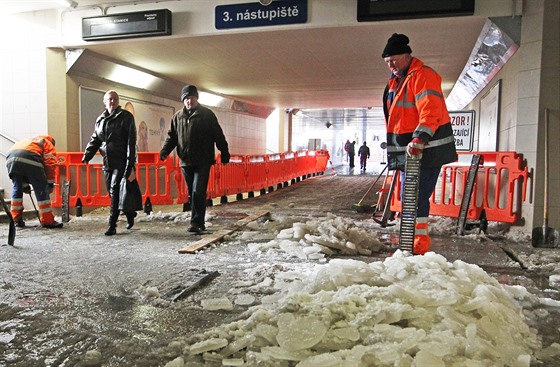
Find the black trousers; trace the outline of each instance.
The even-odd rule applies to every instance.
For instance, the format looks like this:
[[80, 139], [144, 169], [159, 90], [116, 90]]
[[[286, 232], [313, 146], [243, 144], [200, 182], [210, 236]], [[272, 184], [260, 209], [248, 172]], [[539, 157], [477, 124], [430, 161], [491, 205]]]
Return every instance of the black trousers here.
[[191, 206], [191, 217], [190, 222], [202, 228], [205, 226], [206, 200], [209, 177], [211, 165], [204, 165], [200, 166], [191, 166], [181, 167], [182, 171], [188, 190], [188, 199]]
[[[104, 170], [104, 173], [107, 190], [110, 196], [110, 207], [109, 222], [109, 226], [116, 227], [116, 226], [120, 212], [119, 208], [120, 188], [120, 184], [123, 177], [125, 173], [125, 169], [123, 167], [122, 169]], [[127, 220], [134, 217], [135, 212], [130, 213], [125, 213]]]

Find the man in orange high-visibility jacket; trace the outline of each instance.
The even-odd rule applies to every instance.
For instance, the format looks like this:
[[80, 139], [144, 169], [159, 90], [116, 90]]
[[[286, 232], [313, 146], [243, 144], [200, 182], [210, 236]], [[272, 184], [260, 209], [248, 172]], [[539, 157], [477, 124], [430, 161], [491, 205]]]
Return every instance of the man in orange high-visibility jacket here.
[[50, 196], [54, 186], [55, 170], [57, 163], [55, 144], [54, 139], [50, 136], [44, 135], [16, 142], [8, 152], [6, 165], [9, 176], [13, 183], [13, 187], [11, 203], [11, 212], [17, 227], [24, 227], [25, 223], [23, 219], [23, 194], [29, 189], [29, 185], [33, 186], [38, 203], [40, 220], [42, 227], [49, 228], [61, 228], [63, 224], [55, 220], [51, 205]]
[[428, 219], [430, 207], [429, 199], [435, 188], [442, 165], [456, 161], [458, 157], [456, 151], [452, 127], [441, 87], [441, 77], [432, 69], [427, 66], [420, 60], [411, 56], [412, 50], [408, 44], [410, 39], [405, 35], [395, 33], [390, 37], [382, 55], [392, 73], [383, 96], [384, 110], [387, 132], [387, 150], [390, 169], [401, 170], [401, 181], [404, 182], [404, 168], [406, 159], [421, 159], [421, 166], [418, 196], [418, 203], [413, 254], [423, 254], [429, 250], [431, 241], [428, 232]]

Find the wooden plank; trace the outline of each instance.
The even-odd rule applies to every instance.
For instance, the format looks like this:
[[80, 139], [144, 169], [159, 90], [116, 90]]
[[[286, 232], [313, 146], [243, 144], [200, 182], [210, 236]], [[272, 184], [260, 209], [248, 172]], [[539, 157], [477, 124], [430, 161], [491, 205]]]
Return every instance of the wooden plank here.
[[263, 211], [263, 212], [252, 214], [247, 216], [247, 217], [237, 221], [235, 225], [236, 229], [237, 229], [246, 225], [251, 222], [256, 220], [262, 217], [269, 215], [269, 211]]
[[184, 247], [177, 251], [182, 254], [189, 253], [194, 253], [199, 250], [208, 246], [213, 243], [220, 241], [226, 236], [232, 233], [251, 222], [268, 215], [269, 214], [268, 210], [263, 212], [257, 213], [249, 215], [245, 218], [239, 220], [234, 224], [233, 229], [220, 230], [203, 237], [203, 238], [185, 247]]
[[219, 230], [218, 232], [212, 233], [193, 243], [183, 248], [178, 251], [180, 253], [194, 253], [199, 250], [215, 242], [219, 241], [234, 231], [235, 230]]
[[[209, 272], [205, 270], [201, 270], [193, 274], [187, 274], [187, 279], [183, 281], [181, 285], [175, 287], [165, 294], [162, 298], [166, 299], [172, 302], [182, 298], [186, 297], [194, 292], [198, 288], [208, 283], [219, 275], [219, 272], [215, 271]], [[190, 272], [197, 271], [194, 270]]]

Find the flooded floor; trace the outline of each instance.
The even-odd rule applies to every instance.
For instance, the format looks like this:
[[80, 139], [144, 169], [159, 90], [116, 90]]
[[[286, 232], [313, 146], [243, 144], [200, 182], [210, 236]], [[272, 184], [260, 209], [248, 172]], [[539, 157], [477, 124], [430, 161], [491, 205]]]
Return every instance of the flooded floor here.
[[[162, 366], [182, 351], [173, 340], [186, 338], [241, 317], [248, 306], [237, 304], [230, 310], [209, 311], [201, 307], [201, 300], [218, 298], [231, 291], [232, 285], [249, 277], [255, 282], [263, 280], [274, 270], [305, 264], [308, 260], [287, 257], [280, 252], [260, 253], [247, 251], [247, 243], [255, 239], [244, 240], [241, 228], [220, 242], [194, 254], [179, 254], [179, 250], [201, 238], [186, 232], [188, 222], [184, 216], [165, 217], [165, 213], [181, 213], [181, 206], [153, 207], [155, 213], [163, 213], [156, 219], [141, 214], [132, 230], [124, 230], [124, 219], [119, 224], [117, 236], [105, 237], [107, 214], [106, 208], [98, 209], [79, 218], [74, 217], [60, 230], [40, 229], [36, 220], [28, 220], [28, 227], [17, 231], [15, 247], [0, 246], [0, 366], [27, 367], [60, 366]], [[367, 262], [380, 261], [392, 255], [398, 241], [398, 226], [382, 228], [371, 220], [371, 213], [358, 213], [353, 208], [376, 177], [376, 173], [338, 172], [309, 178], [260, 196], [208, 207], [210, 231], [233, 228], [237, 221], [257, 212], [268, 212], [267, 220], [282, 226], [303, 218], [322, 218], [326, 213], [371, 223], [371, 233], [387, 245], [387, 251], [354, 258]], [[450, 262], [459, 260], [478, 265], [502, 284], [523, 286], [536, 296], [560, 301], [558, 288], [549, 283], [549, 276], [557, 270], [549, 259], [555, 259], [556, 249], [534, 249], [527, 243], [513, 242], [504, 237], [495, 239], [434, 233], [431, 250], [442, 255]], [[557, 307], [543, 307], [532, 321], [546, 347], [560, 339], [560, 316]], [[218, 276], [176, 301], [168, 300], [174, 289], [189, 284], [201, 271], [218, 272]], [[535, 361], [532, 366], [560, 366], [560, 361], [555, 357], [544, 361]], [[373, 194], [363, 202], [374, 204], [378, 198]], [[103, 352], [98, 356], [90, 354], [94, 350]], [[271, 235], [263, 233], [263, 242]], [[529, 259], [535, 266], [527, 266]]]

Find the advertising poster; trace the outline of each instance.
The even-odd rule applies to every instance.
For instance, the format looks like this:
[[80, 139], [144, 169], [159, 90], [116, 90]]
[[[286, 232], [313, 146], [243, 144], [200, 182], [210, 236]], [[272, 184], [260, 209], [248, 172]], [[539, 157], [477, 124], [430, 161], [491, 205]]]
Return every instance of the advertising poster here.
[[[172, 117], [175, 111], [174, 107], [162, 105], [134, 99], [119, 94], [121, 107], [134, 114], [137, 131], [137, 140], [138, 152], [159, 152], [165, 140], [167, 131]], [[80, 89], [80, 116], [81, 150], [85, 149], [93, 131], [96, 119], [104, 110], [103, 97], [106, 91], [100, 91], [82, 87]]]

